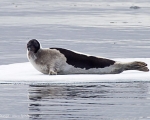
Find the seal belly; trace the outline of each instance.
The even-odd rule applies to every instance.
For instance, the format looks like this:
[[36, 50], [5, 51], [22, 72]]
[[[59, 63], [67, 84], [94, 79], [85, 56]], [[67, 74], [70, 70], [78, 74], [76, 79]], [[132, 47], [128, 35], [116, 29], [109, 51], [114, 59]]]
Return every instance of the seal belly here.
[[49, 72], [47, 65], [38, 64], [34, 61], [33, 60], [29, 60], [35, 69], [38, 70], [38, 71], [43, 73], [44, 74], [48, 74]]
[[82, 68], [78, 68], [68, 64], [66, 64], [63, 68], [63, 70], [57, 74], [110, 74], [110, 73], [114, 74], [116, 72], [114, 72], [116, 67], [114, 66], [116, 65], [107, 66], [109, 67], [99, 68], [92, 68], [88, 69]]

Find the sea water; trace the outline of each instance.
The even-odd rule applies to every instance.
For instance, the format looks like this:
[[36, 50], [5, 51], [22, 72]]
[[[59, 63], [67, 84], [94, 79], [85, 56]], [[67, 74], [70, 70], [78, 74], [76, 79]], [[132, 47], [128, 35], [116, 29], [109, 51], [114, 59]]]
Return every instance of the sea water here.
[[5, 120], [5, 119], [20, 120], [48, 120], [52, 119], [57, 120], [61, 119], [62, 120], [85, 120], [83, 119], [92, 120], [146, 120], [150, 119], [150, 113], [149, 115], [150, 105], [150, 83], [146, 82], [130, 82], [126, 83], [97, 83], [75, 84], [65, 84], [45, 85], [38, 85], [8, 84], [0, 85], [1, 89], [0, 90], [0, 101], [1, 105], [0, 114], [0, 119]]

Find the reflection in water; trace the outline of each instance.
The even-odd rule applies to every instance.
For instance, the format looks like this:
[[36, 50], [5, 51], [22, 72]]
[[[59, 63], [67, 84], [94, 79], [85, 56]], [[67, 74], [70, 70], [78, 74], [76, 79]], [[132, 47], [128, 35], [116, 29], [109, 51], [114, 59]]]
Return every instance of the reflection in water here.
[[[29, 100], [30, 98], [29, 107], [30, 119], [65, 119], [103, 119], [101, 118], [111, 120], [112, 117], [117, 119], [122, 118], [137, 119], [141, 117], [147, 117], [148, 115], [147, 110], [150, 110], [150, 105], [147, 98], [149, 96], [148, 91], [148, 87], [149, 87], [147, 83], [110, 83], [86, 83], [88, 84], [80, 85], [81, 84], [69, 85], [62, 84], [54, 85], [30, 85], [29, 90]], [[142, 111], [144, 110], [145, 112]]]

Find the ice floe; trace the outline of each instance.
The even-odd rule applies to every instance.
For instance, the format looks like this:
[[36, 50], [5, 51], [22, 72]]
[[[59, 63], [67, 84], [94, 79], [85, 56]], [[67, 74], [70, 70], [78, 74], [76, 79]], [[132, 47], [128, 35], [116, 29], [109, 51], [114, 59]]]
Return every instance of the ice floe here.
[[[28, 62], [24, 63], [18, 63], [7, 65], [1, 65], [0, 68], [0, 82], [1, 84], [6, 83], [17, 83], [36, 84], [61, 84], [76, 83], [95, 82], [126, 82], [145, 81], [150, 81], [150, 72], [131, 71], [126, 71], [120, 74], [116, 74], [98, 75], [94, 75], [90, 74], [86, 75], [81, 74], [75, 75], [55, 75], [51, 76], [49, 75], [45, 75], [39, 72], [35, 69], [34, 70], [33, 66]], [[150, 68], [150, 58], [129, 58], [123, 59], [116, 59], [114, 60], [127, 62], [130, 61], [142, 61], [147, 63], [149, 68]]]

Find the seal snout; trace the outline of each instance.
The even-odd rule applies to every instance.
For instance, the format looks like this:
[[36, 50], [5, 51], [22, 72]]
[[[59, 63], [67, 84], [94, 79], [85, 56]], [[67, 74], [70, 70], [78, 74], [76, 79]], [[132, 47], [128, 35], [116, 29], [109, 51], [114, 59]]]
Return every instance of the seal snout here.
[[34, 47], [32, 46], [27, 46], [27, 50], [30, 51], [34, 51]]
[[27, 47], [28, 51], [31, 51], [31, 48], [29, 47]]
[[34, 44], [29, 42], [28, 41], [27, 48], [28, 51], [33, 51], [34, 53], [35, 49]]

